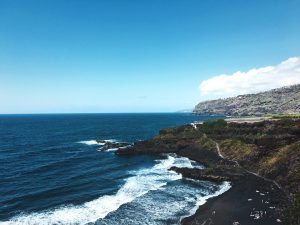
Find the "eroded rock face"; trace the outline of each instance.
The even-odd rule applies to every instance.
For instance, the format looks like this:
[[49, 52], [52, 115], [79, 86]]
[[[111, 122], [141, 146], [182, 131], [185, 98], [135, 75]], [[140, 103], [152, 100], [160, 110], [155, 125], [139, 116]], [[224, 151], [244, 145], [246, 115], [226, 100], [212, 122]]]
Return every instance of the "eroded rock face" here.
[[300, 84], [292, 86], [281, 88], [255, 94], [240, 95], [240, 96], [229, 98], [215, 100], [202, 102], [195, 106], [194, 113], [199, 114], [219, 115], [238, 116], [243, 116], [254, 115], [259, 116], [269, 114], [300, 114]]

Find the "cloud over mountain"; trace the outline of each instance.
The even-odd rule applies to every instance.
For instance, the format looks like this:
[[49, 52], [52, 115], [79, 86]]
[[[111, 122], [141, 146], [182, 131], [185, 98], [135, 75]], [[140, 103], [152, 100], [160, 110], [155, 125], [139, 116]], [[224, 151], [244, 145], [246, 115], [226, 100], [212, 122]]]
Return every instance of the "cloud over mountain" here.
[[248, 71], [244, 72], [238, 71], [232, 74], [227, 75], [225, 74], [218, 75], [211, 78], [203, 81], [200, 85], [200, 93], [203, 98], [216, 97], [229, 97], [239, 95], [241, 94], [254, 93], [284, 86], [287, 86], [300, 83], [300, 57], [292, 57], [274, 66], [270, 66], [259, 68], [253, 68]]

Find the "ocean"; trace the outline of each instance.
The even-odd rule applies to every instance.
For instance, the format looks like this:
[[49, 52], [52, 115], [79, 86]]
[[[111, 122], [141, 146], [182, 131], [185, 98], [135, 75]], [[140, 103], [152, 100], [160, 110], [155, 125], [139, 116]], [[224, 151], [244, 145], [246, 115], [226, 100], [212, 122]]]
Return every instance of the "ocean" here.
[[212, 117], [194, 115], [186, 113], [142, 113], [138, 114], [62, 114], [20, 115], [0, 115], [0, 224], [30, 224], [34, 225], [47, 224], [73, 224], [142, 225], [179, 224], [182, 218], [191, 214], [208, 198], [226, 191], [230, 185], [226, 182], [220, 185], [205, 181], [198, 181], [187, 179], [183, 179], [181, 175], [167, 170], [172, 166], [185, 167], [203, 167], [197, 163], [185, 158], [170, 154], [158, 156], [145, 155], [131, 156], [116, 156], [113, 149], [104, 152], [95, 140], [107, 140], [113, 142], [133, 142], [150, 138], [157, 134], [161, 128], [172, 127], [193, 122], [197, 120], [206, 120]]

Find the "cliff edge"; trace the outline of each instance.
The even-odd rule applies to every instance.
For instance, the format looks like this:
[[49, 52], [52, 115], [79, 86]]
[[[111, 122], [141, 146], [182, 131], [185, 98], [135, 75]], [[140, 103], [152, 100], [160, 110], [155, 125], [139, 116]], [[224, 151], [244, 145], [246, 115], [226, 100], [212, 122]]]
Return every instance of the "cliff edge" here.
[[285, 119], [267, 120], [258, 122], [244, 123], [227, 122], [221, 119], [160, 130], [158, 135], [151, 139], [137, 142], [131, 147], [116, 150], [116, 154], [122, 156], [141, 154], [148, 154], [175, 153], [180, 156], [187, 157], [204, 165], [205, 169], [171, 167], [170, 170], [181, 173], [183, 177], [202, 181], [217, 182], [230, 181], [232, 185], [231, 189], [220, 196], [209, 200], [206, 204], [200, 206], [195, 214], [182, 220], [181, 225], [200, 225], [248, 224], [271, 225], [277, 224], [298, 225], [300, 214], [300, 151], [300, 119], [284, 118]]
[[216, 115], [239, 116], [260, 116], [270, 114], [300, 114], [300, 84], [296, 85], [280, 88], [255, 94], [251, 94], [241, 95], [234, 97], [201, 102], [194, 107], [193, 113], [197, 114]]

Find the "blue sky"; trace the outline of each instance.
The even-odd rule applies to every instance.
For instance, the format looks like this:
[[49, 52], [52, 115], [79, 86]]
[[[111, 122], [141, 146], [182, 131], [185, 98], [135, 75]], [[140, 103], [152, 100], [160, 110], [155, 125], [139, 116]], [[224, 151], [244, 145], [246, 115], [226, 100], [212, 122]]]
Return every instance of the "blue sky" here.
[[286, 59], [300, 55], [300, 0], [294, 0], [262, 0], [245, 1], [209, 0], [205, 1], [159, 0], [96, 0], [52, 0], [46, 1], [0, 0], [0, 113], [121, 112], [164, 112], [192, 108], [198, 101], [209, 99], [211, 96], [201, 96], [199, 88], [200, 83], [220, 74], [232, 74], [237, 71], [247, 71], [251, 69], [278, 64]]

